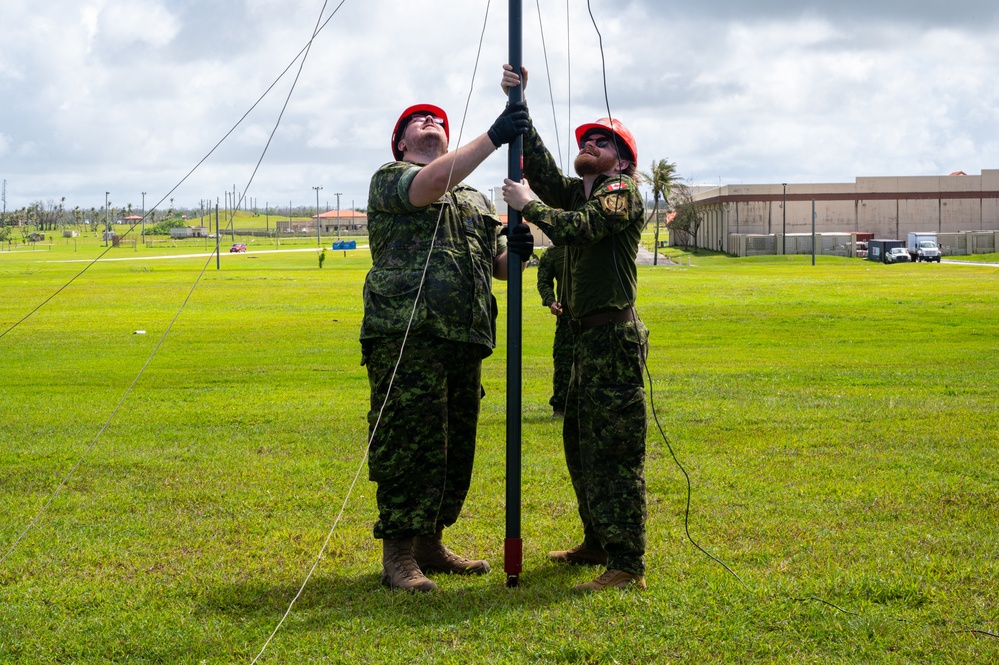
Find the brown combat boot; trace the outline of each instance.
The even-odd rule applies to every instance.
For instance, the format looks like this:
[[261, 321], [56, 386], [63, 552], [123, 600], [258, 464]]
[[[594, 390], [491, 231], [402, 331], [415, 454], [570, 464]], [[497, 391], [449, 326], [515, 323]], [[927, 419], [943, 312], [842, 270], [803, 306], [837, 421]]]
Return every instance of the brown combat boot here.
[[418, 536], [414, 538], [414, 557], [421, 570], [427, 573], [444, 573], [466, 575], [475, 575], [488, 573], [490, 569], [489, 564], [484, 560], [473, 560], [465, 558], [449, 550], [442, 542], [442, 532], [438, 531], [434, 536]]
[[628, 589], [632, 588], [642, 590], [646, 590], [646, 585], [644, 576], [616, 569], [609, 569], [593, 581], [575, 586], [573, 590], [581, 592], [591, 592], [614, 588], [621, 589]]
[[428, 592], [437, 589], [437, 585], [423, 574], [413, 555], [413, 537], [403, 539], [383, 539], [383, 569], [381, 577], [381, 583], [389, 588], [424, 592]]
[[567, 563], [577, 565], [606, 565], [608, 560], [607, 553], [600, 549], [588, 548], [584, 543], [567, 550], [549, 552], [548, 556], [551, 560], [563, 563]]

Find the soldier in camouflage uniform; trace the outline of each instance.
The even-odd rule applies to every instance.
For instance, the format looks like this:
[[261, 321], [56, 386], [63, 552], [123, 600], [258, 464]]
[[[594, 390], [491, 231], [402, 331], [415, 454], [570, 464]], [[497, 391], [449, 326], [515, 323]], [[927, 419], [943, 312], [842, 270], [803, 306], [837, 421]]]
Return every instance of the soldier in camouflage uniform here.
[[[573, 360], [574, 336], [570, 327], [571, 314], [569, 314], [564, 286], [565, 278], [565, 248], [556, 246], [552, 246], [542, 253], [538, 266], [537, 281], [537, 288], [543, 303], [556, 318], [556, 323], [553, 344], [553, 394], [549, 401], [553, 409], [553, 417], [563, 417]], [[556, 297], [556, 286], [558, 293]]]
[[481, 394], [481, 362], [495, 347], [496, 302], [491, 292], [492, 278], [506, 279], [507, 248], [527, 261], [534, 245], [526, 224], [501, 238], [501, 223], [490, 200], [462, 182], [487, 156], [522, 133], [528, 123], [524, 107], [509, 106], [486, 133], [454, 152], [448, 152], [449, 129], [444, 111], [434, 105], [422, 104], [408, 108], [398, 119], [391, 141], [396, 160], [377, 169], [369, 188], [368, 215], [372, 266], [364, 284], [364, 316], [361, 326], [362, 363], [367, 367], [370, 389], [368, 477], [377, 484], [378, 516], [373, 535], [383, 542], [382, 583], [391, 588], [426, 591], [437, 588], [425, 573], [483, 574], [490, 569], [486, 561], [468, 559], [452, 552], [442, 543], [442, 529], [456, 523], [470, 484]]
[[[645, 220], [643, 200], [633, 177], [638, 150], [633, 135], [618, 121], [605, 118], [576, 128], [576, 137], [580, 150], [574, 165], [579, 178], [564, 177], [532, 125], [524, 137], [524, 175], [541, 201], [533, 200], [527, 185], [507, 179], [503, 189], [506, 202], [547, 234], [555, 244], [566, 246], [569, 268], [567, 293], [576, 345], [563, 429], [565, 453], [583, 527], [583, 543], [570, 549], [549, 553], [558, 562], [606, 565], [606, 571], [591, 582], [575, 587], [582, 591], [632, 587], [644, 589], [647, 508], [644, 472], [646, 428], [646, 411], [643, 374], [648, 332], [634, 310], [637, 293], [637, 251]], [[519, 79], [507, 65], [502, 86], [518, 85]]]

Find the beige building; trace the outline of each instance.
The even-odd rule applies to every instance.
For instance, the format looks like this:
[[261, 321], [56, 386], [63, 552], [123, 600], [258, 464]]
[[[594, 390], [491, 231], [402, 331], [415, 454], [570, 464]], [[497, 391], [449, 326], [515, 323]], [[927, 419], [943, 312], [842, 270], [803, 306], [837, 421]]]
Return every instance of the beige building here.
[[[742, 256], [753, 254], [780, 254], [783, 246], [787, 253], [811, 253], [812, 213], [814, 200], [815, 232], [828, 237], [821, 245], [817, 242], [817, 252], [852, 255], [853, 248], [848, 236], [855, 234], [872, 234], [874, 238], [905, 239], [909, 232], [936, 232], [945, 254], [964, 254], [994, 252], [999, 245], [999, 170], [983, 170], [979, 177], [958, 172], [949, 176], [863, 177], [850, 184], [806, 184], [732, 185], [701, 190], [694, 198], [703, 219], [697, 235], [697, 246]], [[671, 231], [670, 243], [684, 242]]]

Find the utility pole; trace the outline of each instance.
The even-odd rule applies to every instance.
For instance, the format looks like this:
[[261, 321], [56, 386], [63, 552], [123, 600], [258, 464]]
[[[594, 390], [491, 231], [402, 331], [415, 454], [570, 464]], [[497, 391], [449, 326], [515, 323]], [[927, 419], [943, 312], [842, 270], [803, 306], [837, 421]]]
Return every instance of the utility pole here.
[[[215, 221], [216, 231], [215, 235], [216, 243], [215, 253], [217, 270], [220, 270], [220, 239], [219, 216], [219, 200], [216, 196], [215, 211]], [[210, 200], [209, 202], [209, 216], [210, 214]], [[209, 221], [209, 227], [210, 225], [210, 219]]]
[[343, 194], [338, 192], [335, 195], [337, 199], [337, 236], [338, 242], [340, 239], [340, 196]]
[[319, 203], [319, 191], [323, 189], [322, 186], [315, 186], [311, 187], [316, 191], [316, 213], [317, 235], [317, 246], [322, 246], [321, 237], [321, 225]]
[[812, 266], [814, 266], [816, 261], [816, 219], [817, 215], [815, 205], [815, 200], [813, 197], [812, 202]]
[[145, 205], [144, 200], [145, 202], [145, 197], [147, 193], [145, 191], [141, 192], [142, 200], [142, 236], [143, 244], [146, 243], [144, 227], [145, 227]]
[[108, 237], [110, 228], [109, 219], [109, 212], [108, 205], [109, 207], [109, 202], [108, 198], [110, 193], [106, 191], [105, 208], [106, 217], [105, 234], [105, 247], [109, 246], [108, 245]]
[[782, 213], [783, 217], [782, 226], [782, 232], [781, 253], [782, 255], [786, 254], [786, 203], [787, 205], [786, 193], [787, 183], [782, 183], [783, 189], [783, 194]]

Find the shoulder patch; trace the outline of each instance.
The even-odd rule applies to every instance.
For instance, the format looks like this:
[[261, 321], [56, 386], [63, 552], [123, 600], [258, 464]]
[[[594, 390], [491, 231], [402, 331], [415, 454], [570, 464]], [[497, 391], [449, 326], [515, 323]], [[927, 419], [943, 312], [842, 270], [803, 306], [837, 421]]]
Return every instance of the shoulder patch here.
[[604, 211], [608, 215], [617, 217], [629, 215], [629, 200], [627, 195], [619, 194], [608, 194], [601, 197], [601, 205]]
[[618, 181], [607, 185], [605, 188], [608, 191], [615, 191], [624, 189], [627, 187], [622, 181]]

